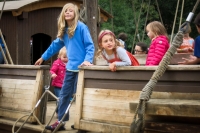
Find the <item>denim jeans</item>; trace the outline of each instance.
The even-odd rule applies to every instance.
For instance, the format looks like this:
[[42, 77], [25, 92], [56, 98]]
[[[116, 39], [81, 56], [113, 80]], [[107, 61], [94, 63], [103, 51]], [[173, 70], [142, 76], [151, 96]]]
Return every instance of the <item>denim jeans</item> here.
[[54, 87], [54, 92], [56, 97], [60, 97], [60, 94], [61, 88], [57, 87]]
[[[2, 52], [0, 50], [0, 64], [4, 64], [4, 60]], [[5, 55], [6, 55], [6, 51], [4, 47], [3, 50]]]
[[[61, 88], [57, 87], [54, 87], [54, 92], [55, 96], [59, 98], [60, 96], [60, 94]], [[58, 113], [58, 109], [57, 107], [56, 113]], [[58, 102], [56, 102], [56, 105], [58, 105]]]
[[[64, 115], [66, 110], [69, 105], [70, 101], [70, 99], [72, 96], [76, 91], [77, 84], [78, 72], [66, 71], [65, 77], [63, 83], [62, 89], [61, 89], [59, 102], [58, 111], [58, 119], [61, 120]], [[68, 112], [65, 117], [63, 121], [68, 121], [69, 119], [69, 112]]]

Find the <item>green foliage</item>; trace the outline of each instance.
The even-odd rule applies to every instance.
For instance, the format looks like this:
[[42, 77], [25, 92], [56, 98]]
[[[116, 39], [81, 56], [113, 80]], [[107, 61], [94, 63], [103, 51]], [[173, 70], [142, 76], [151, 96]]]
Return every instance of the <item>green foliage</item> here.
[[[145, 29], [145, 23], [147, 17], [147, 23], [147, 24], [152, 21], [161, 21], [156, 3], [156, 0], [151, 0], [150, 6], [149, 4], [149, 0], [99, 0], [99, 3], [100, 7], [107, 11], [111, 13], [111, 9], [110, 6], [112, 6], [112, 15], [114, 16], [113, 21], [113, 26], [112, 23], [112, 19], [109, 19], [109, 21], [101, 25], [101, 29], [108, 29], [112, 30], [117, 36], [120, 32], [124, 32], [128, 34], [128, 39], [126, 42], [128, 45], [129, 52], [134, 44], [140, 41], [138, 39], [135, 35], [136, 30], [137, 30], [141, 41], [143, 36], [144, 36], [143, 42], [144, 42], [149, 45], [150, 41], [146, 34]], [[164, 24], [167, 30], [169, 36], [171, 34], [175, 16], [176, 8], [178, 0], [166, 0], [168, 1], [161, 0], [157, 0], [158, 2], [161, 15]], [[182, 21], [181, 23], [185, 22], [186, 19], [190, 11], [191, 13], [192, 11], [194, 6], [196, 2], [197, 1], [185, 0], [184, 10], [183, 12]], [[179, 27], [179, 23], [181, 15], [180, 16], [181, 12], [182, 1], [180, 1], [178, 11], [174, 34], [178, 32]], [[191, 37], [195, 38], [198, 34], [196, 30], [195, 25], [191, 23], [192, 30]], [[200, 8], [197, 8], [196, 15], [199, 11], [200, 13]], [[136, 25], [139, 19], [138, 29]], [[146, 18], [147, 13], [148, 11], [148, 18], [147, 16]], [[112, 3], [112, 5], [109, 4]], [[148, 10], [149, 7], [149, 12]], [[141, 14], [140, 12], [141, 9]]]

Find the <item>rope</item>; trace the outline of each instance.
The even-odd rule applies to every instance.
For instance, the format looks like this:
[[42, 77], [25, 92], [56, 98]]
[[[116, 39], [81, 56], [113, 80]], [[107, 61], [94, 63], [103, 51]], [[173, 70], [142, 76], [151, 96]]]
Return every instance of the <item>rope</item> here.
[[84, 22], [82, 23], [87, 23], [86, 9], [86, 8], [82, 6], [80, 9], [80, 21]]
[[179, 27], [180, 28], [182, 22], [182, 18], [184, 5], [185, 0], [183, 0], [182, 3], [181, 14], [180, 18]]
[[179, 8], [179, 1], [181, 0], [178, 0], [177, 3], [177, 5], [175, 14], [174, 19], [173, 26], [171, 34], [170, 43], [170, 45], [173, 37], [173, 36], [175, 25], [176, 20], [177, 16], [178, 6]]
[[[191, 22], [193, 15], [192, 16], [189, 14], [187, 19], [185, 23], [182, 24], [179, 30], [179, 31], [173, 40], [172, 44], [164, 56], [156, 70], [153, 74], [151, 78], [144, 88], [143, 88], [141, 93], [140, 96], [139, 103], [136, 109], [133, 121], [131, 124], [130, 131], [130, 133], [143, 133], [145, 126], [145, 114], [146, 104], [148, 100], [149, 100], [152, 93], [153, 89], [156, 85], [157, 82], [164, 73], [166, 70], [171, 59], [175, 53], [178, 47], [182, 44], [183, 40], [183, 34], [187, 31], [189, 27], [189, 23]], [[193, 9], [192, 13], [194, 13], [200, 1], [200, 0], [197, 0], [197, 1]], [[141, 107], [142, 104], [142, 109]]]
[[157, 9], [160, 17], [161, 23], [164, 25], [160, 11], [158, 1], [156, 0]]
[[[145, 120], [145, 110], [147, 101], [149, 101], [151, 95], [154, 87], [155, 87], [157, 82], [164, 73], [165, 72], [172, 57], [176, 51], [177, 48], [182, 44], [183, 40], [183, 31], [179, 31], [175, 37], [172, 43], [172, 44], [163, 58], [156, 70], [153, 74], [151, 78], [144, 88], [142, 90], [140, 96], [140, 100], [135, 112], [134, 119], [131, 125], [130, 132], [131, 133], [142, 133], [144, 129], [145, 125], [144, 126]], [[137, 121], [136, 119], [137, 117]]]
[[4, 0], [4, 1], [1, 12], [0, 17], [0, 21], [3, 13], [6, 0]]
[[147, 22], [148, 18], [149, 11], [151, 0], [149, 0], [148, 6], [149, 4], [147, 11], [145, 23], [143, 31], [142, 42], [144, 41], [144, 36]]
[[200, 0], [197, 0], [197, 1], [192, 11], [194, 13], [196, 11], [197, 7], [199, 4]]
[[[136, 28], [134, 36], [133, 45], [132, 46], [131, 53], [133, 53], [134, 45], [136, 39], [136, 35], [138, 32], [138, 27], [140, 19], [138, 19], [138, 22], [136, 24]], [[141, 6], [138, 18], [140, 18], [142, 7], [143, 6]], [[142, 4], [140, 5], [143, 5], [144, 0], [142, 0]]]

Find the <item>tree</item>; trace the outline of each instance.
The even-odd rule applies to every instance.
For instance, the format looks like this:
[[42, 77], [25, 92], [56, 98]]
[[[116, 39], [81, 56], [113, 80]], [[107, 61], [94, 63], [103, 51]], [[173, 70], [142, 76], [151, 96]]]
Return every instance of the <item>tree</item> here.
[[[126, 43], [128, 44], [128, 50], [131, 51], [132, 45], [139, 41], [136, 36], [136, 40], [134, 43], [134, 34], [137, 29], [140, 37], [144, 34], [146, 14], [148, 13], [147, 23], [148, 23], [155, 20], [160, 21], [161, 21], [159, 15], [156, 0], [151, 0], [150, 6], [149, 4], [149, 0], [143, 0], [143, 4], [141, 0], [113, 0], [112, 3], [112, 15], [114, 16], [113, 21], [113, 29], [115, 34], [117, 35], [121, 32], [124, 32], [128, 34], [128, 39]], [[174, 19], [176, 9], [177, 1], [178, 0], [169, 0], [165, 1], [161, 0], [157, 0], [159, 5], [160, 13], [162, 17], [164, 25], [167, 29], [168, 35], [170, 35], [172, 30]], [[186, 19], [190, 11], [191, 12], [196, 2], [197, 1], [185, 0], [184, 10], [183, 12], [182, 21], [183, 23]], [[101, 8], [102, 8], [108, 12], [110, 12], [110, 4], [108, 0], [99, 0], [99, 4]], [[179, 26], [181, 7], [182, 3], [180, 1], [179, 5], [177, 17], [177, 21], [175, 23], [175, 33], [178, 32]], [[112, 26], [111, 21], [110, 19], [107, 23], [103, 23], [101, 26], [102, 29], [108, 29], [112, 30]], [[191, 23], [192, 31], [191, 35], [194, 39], [198, 34], [194, 24]], [[144, 38], [144, 42], [148, 44], [151, 42], [145, 34]], [[136, 20], [137, 20], [140, 19], [138, 26], [138, 29], [136, 26]], [[196, 15], [199, 11], [200, 13], [200, 8], [197, 8], [196, 12], [195, 13]], [[149, 7], [149, 11], [148, 12], [148, 7]], [[141, 12], [140, 14], [140, 10], [141, 8]]]

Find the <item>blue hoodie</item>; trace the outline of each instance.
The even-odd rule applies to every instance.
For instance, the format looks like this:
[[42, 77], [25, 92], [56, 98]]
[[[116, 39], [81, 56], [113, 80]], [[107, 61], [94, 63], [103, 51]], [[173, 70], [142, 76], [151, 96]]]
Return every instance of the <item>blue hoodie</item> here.
[[94, 51], [95, 51], [93, 42], [88, 28], [86, 25], [79, 21], [78, 21], [76, 29], [73, 37], [69, 38], [67, 33], [67, 27], [65, 33], [62, 40], [58, 38], [53, 41], [49, 47], [44, 53], [42, 56], [42, 59], [47, 60], [52, 56], [58, 52], [63, 46], [66, 46], [67, 52], [68, 62], [65, 69], [73, 71], [78, 71], [78, 66], [81, 65], [82, 62], [87, 61], [92, 63], [93, 61]]

